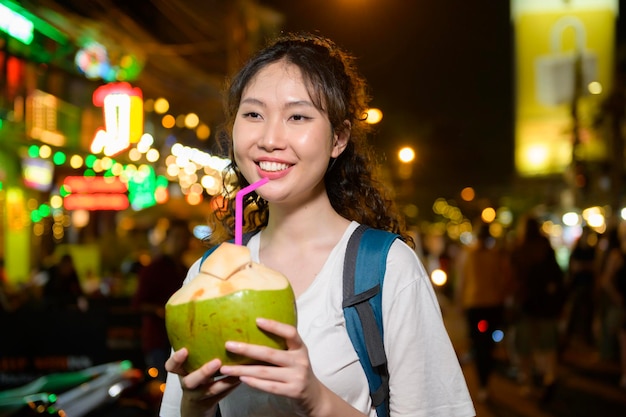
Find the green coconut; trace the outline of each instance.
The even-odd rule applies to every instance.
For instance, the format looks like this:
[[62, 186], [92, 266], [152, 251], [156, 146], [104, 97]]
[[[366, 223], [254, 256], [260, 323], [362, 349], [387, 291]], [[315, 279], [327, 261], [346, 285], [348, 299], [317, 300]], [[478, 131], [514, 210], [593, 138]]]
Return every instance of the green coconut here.
[[226, 351], [225, 342], [230, 340], [266, 346], [278, 349], [287, 349], [284, 339], [260, 330], [256, 324], [256, 318], [261, 317], [296, 326], [295, 296], [287, 278], [282, 274], [263, 265], [251, 261], [249, 249], [244, 246], [223, 242], [202, 264], [199, 275], [172, 295], [166, 305], [166, 329], [172, 347], [177, 350], [185, 346], [189, 353], [185, 368], [189, 372], [216, 358], [220, 359], [224, 365], [245, 364], [256, 363], [252, 359]]

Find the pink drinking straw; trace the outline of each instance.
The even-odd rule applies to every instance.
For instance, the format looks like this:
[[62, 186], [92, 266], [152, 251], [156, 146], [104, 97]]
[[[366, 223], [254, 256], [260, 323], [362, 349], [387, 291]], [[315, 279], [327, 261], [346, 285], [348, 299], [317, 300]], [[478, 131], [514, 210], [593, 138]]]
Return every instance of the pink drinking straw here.
[[236, 204], [235, 209], [235, 245], [242, 245], [243, 213], [243, 200], [244, 196], [255, 190], [255, 189], [268, 182], [269, 178], [265, 177], [260, 180], [248, 186], [243, 188], [237, 192], [235, 200]]

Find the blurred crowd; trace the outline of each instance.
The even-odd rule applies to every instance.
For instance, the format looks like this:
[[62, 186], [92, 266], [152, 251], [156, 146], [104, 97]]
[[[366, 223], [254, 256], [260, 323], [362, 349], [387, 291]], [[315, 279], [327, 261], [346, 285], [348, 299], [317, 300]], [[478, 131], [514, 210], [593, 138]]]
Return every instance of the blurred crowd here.
[[[89, 300], [111, 297], [124, 297], [128, 295], [121, 287], [135, 281], [139, 263], [134, 264], [135, 270], [125, 273], [120, 269], [106, 278], [100, 279], [94, 276], [81, 279], [76, 268], [74, 258], [71, 253], [63, 253], [55, 257], [50, 257], [50, 260], [32, 271], [28, 280], [24, 282], [11, 282], [5, 275], [0, 281], [0, 314], [24, 311], [70, 310], [85, 311], [89, 308]], [[99, 280], [95, 285], [92, 281]]]
[[127, 237], [134, 245], [123, 242], [114, 242], [108, 241], [102, 245], [117, 247], [125, 254], [117, 260], [107, 259], [106, 265], [97, 259], [98, 255], [105, 257], [104, 248], [90, 247], [88, 251], [82, 250], [81, 245], [61, 245], [54, 252], [43, 257], [25, 280], [7, 276], [3, 260], [0, 256], [0, 314], [27, 311], [63, 310], [88, 311], [90, 303], [106, 304], [106, 300], [111, 300], [115, 305], [126, 304], [130, 307], [136, 308], [138, 312], [145, 311], [145, 307], [133, 302], [133, 298], [139, 289], [142, 273], [152, 275], [157, 268], [147, 268], [152, 263], [173, 257], [182, 265], [173, 278], [154, 277], [143, 279], [145, 288], [147, 280], [170, 289], [181, 284], [181, 271], [187, 269], [206, 249], [201, 239], [193, 238], [191, 227], [186, 221], [174, 219], [164, 220], [151, 229]]
[[597, 362], [611, 364], [620, 368], [621, 376], [616, 383], [626, 391], [626, 223], [618, 222], [601, 234], [584, 225], [568, 250], [568, 261], [559, 263], [554, 246], [542, 229], [542, 221], [530, 214], [521, 220], [512, 236], [496, 239], [490, 234], [488, 225], [482, 224], [476, 227], [472, 242], [461, 249], [454, 257], [452, 299], [467, 321], [467, 335], [471, 346], [465, 356], [475, 364], [480, 389], [477, 400], [484, 401], [489, 397], [489, 379], [501, 357], [495, 358], [494, 350], [504, 351], [509, 374], [518, 380], [521, 395], [536, 397], [540, 402], [549, 402], [559, 381], [558, 366], [564, 355], [573, 352], [583, 352]]

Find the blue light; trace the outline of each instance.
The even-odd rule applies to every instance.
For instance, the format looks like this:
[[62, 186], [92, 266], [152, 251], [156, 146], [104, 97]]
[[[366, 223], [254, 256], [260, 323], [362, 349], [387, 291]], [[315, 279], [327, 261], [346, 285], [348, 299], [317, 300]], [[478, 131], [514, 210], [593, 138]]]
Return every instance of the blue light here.
[[497, 343], [503, 340], [504, 336], [504, 332], [501, 330], [494, 330], [492, 333], [492, 340]]

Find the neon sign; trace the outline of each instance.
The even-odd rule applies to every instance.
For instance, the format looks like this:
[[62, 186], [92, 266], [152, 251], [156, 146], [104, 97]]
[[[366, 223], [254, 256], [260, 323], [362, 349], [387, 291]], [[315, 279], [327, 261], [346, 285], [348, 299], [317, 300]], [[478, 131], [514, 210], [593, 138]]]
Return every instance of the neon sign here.
[[93, 95], [93, 102], [95, 106], [103, 108], [105, 127], [98, 130], [91, 145], [91, 152], [95, 154], [103, 153], [107, 156], [113, 156], [129, 148], [131, 143], [138, 143], [143, 133], [143, 101], [141, 89], [124, 82], [106, 84], [96, 89]]
[[106, 48], [102, 45], [96, 42], [90, 42], [78, 51], [75, 57], [75, 62], [77, 66], [85, 75], [89, 79], [96, 79], [101, 78], [108, 81], [115, 79], [110, 77], [112, 72]]
[[12, 37], [27, 45], [30, 45], [34, 37], [34, 24], [24, 16], [12, 10], [7, 6], [0, 3], [0, 30], [6, 33]]
[[142, 175], [138, 175], [131, 177], [128, 184], [129, 194], [129, 198], [132, 208], [137, 211], [154, 205], [157, 203], [155, 195], [155, 192], [157, 188], [157, 178], [153, 167], [149, 165], [142, 165], [141, 168]]
[[117, 81], [132, 81], [138, 77], [142, 69], [143, 64], [141, 59], [136, 54], [119, 51], [114, 50], [112, 54], [116, 59], [112, 63], [109, 51], [105, 46], [89, 39], [76, 54], [74, 61], [78, 69], [89, 79], [102, 79], [108, 82]]
[[129, 189], [118, 177], [93, 177], [73, 176], [69, 176], [64, 179], [63, 184], [69, 192], [74, 193], [124, 193]]
[[123, 210], [129, 207], [129, 203], [128, 199], [125, 195], [117, 194], [72, 194], [64, 198], [64, 208], [67, 210], [79, 210], [79, 209], [91, 211], [104, 210], [111, 210], [118, 211]]
[[50, 190], [53, 181], [54, 169], [54, 164], [47, 160], [36, 158], [25, 158], [22, 162], [22, 171], [24, 184], [29, 187], [45, 192]]
[[126, 193], [128, 187], [116, 177], [91, 177], [69, 176], [64, 179], [63, 186], [69, 194], [64, 197], [63, 205], [66, 210], [77, 210], [79, 209], [92, 211], [99, 210], [123, 210], [129, 207], [129, 201]]

